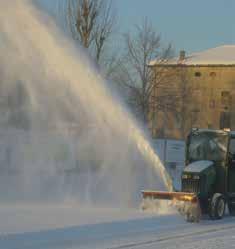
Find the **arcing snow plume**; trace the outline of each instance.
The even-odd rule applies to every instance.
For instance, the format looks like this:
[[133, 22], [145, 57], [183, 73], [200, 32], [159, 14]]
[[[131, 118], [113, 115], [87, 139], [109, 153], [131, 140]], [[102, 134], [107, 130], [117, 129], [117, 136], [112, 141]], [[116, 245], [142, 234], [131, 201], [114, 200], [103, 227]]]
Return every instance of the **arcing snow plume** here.
[[10, 1], [1, 1], [0, 24], [0, 47], [1, 51], [0, 66], [1, 83], [0, 100], [1, 114], [0, 143], [4, 160], [0, 161], [0, 198], [14, 200], [55, 200], [67, 198], [76, 198], [80, 201], [96, 202], [124, 205], [132, 205], [142, 188], [153, 188], [163, 189], [169, 186], [164, 168], [141, 132], [121, 105], [111, 94], [97, 71], [91, 67], [82, 50], [75, 49], [70, 40], [63, 36], [48, 17], [35, 8], [28, 0], [12, 0]]

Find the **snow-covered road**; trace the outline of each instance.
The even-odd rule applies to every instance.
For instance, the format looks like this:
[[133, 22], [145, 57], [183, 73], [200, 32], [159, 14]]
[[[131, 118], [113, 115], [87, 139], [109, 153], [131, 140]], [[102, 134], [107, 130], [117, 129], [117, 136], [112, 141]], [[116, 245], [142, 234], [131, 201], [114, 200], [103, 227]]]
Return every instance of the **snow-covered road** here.
[[175, 248], [179, 249], [194, 248], [200, 249], [204, 248], [209, 249], [216, 248], [220, 249], [235, 248], [235, 219], [227, 216], [223, 220], [217, 221], [212, 221], [205, 219], [198, 224], [194, 224], [186, 223], [181, 216], [175, 213], [170, 213], [163, 215], [159, 215], [145, 214], [137, 210], [126, 209], [96, 208], [84, 208], [74, 205], [67, 205], [63, 206], [53, 205], [34, 205], [24, 206], [19, 205], [15, 206], [0, 206], [0, 249], [86, 249], [90, 248], [101, 249], [122, 249], [126, 248], [135, 249], [135, 248], [148, 249], [164, 248], [171, 249]]

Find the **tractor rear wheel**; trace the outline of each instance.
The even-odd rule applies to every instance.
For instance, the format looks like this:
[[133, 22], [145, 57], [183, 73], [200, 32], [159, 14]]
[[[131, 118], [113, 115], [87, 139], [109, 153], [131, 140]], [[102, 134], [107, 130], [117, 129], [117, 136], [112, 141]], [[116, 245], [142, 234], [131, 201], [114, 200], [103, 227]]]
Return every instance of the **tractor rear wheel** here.
[[210, 202], [209, 209], [209, 215], [211, 219], [222, 219], [224, 215], [225, 211], [226, 203], [225, 199], [223, 195], [219, 193], [215, 193], [212, 198]]
[[233, 204], [228, 202], [228, 207], [229, 213], [231, 216], [235, 216], [235, 205], [233, 205]]

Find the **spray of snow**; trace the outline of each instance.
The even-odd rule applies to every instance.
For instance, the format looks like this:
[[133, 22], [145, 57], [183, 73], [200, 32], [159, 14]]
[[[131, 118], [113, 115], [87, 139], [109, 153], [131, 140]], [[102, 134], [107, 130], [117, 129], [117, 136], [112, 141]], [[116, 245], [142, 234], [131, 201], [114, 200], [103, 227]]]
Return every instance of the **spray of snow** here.
[[160, 161], [153, 151], [144, 135], [117, 99], [113, 96], [100, 75], [89, 62], [81, 49], [77, 49], [68, 38], [63, 35], [49, 17], [26, 0], [0, 1], [1, 10], [0, 15], [0, 40], [1, 56], [0, 61], [1, 89], [0, 98], [7, 106], [0, 104], [5, 118], [1, 124], [0, 135], [1, 151], [7, 155], [1, 164], [2, 172], [0, 178], [0, 196], [2, 200], [24, 201], [28, 200], [32, 201], [59, 201], [67, 199], [94, 204], [103, 203], [107, 205], [129, 206], [134, 204], [139, 197], [141, 188], [155, 188], [163, 190], [171, 187], [168, 182], [165, 170]]

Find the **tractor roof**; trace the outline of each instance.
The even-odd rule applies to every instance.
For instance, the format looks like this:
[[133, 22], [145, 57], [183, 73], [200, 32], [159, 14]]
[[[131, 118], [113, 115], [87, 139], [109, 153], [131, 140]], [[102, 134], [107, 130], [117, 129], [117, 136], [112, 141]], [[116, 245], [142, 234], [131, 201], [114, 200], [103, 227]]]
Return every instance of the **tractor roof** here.
[[[217, 129], [219, 130], [211, 129], [205, 129], [193, 128], [192, 131], [193, 133], [193, 131], [201, 133], [212, 133], [223, 134], [227, 134], [232, 132], [230, 132], [225, 130], [221, 130]], [[234, 134], [235, 136], [235, 131]]]

